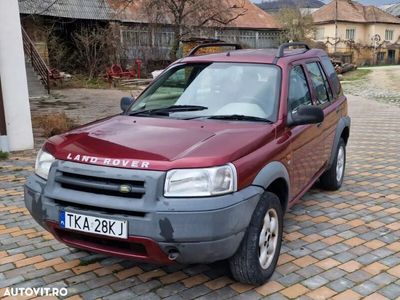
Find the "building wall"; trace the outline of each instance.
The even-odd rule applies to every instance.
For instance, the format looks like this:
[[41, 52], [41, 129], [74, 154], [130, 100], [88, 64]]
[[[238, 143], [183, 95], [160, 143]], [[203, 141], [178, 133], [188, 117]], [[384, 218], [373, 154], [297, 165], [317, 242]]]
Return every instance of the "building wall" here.
[[[343, 22], [339, 22], [337, 32], [338, 41], [335, 48], [335, 24], [331, 24], [317, 25], [315, 39], [324, 42], [327, 46], [328, 52], [337, 56], [343, 56], [345, 61], [348, 61], [351, 56], [351, 61], [360, 65], [379, 63], [377, 64], [388, 63], [400, 63], [400, 24], [385, 24], [381, 23], [373, 24], [367, 24]], [[350, 43], [345, 31], [355, 29], [354, 43]], [[381, 41], [377, 44], [377, 48], [375, 49], [373, 41], [371, 39], [375, 34], [379, 34]], [[393, 30], [393, 40], [385, 40], [386, 30]], [[394, 55], [394, 59], [389, 61], [389, 51], [395, 51], [390, 53], [390, 54]], [[383, 57], [383, 60], [378, 59]]]

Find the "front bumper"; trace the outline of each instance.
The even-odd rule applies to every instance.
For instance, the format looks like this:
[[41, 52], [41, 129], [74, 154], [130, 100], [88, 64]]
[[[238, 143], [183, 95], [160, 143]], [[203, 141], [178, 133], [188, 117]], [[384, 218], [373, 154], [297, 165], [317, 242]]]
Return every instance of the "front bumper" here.
[[[172, 261], [167, 257], [171, 252], [175, 253], [177, 263], [208, 263], [228, 258], [235, 253], [241, 242], [263, 190], [254, 185], [233, 194], [216, 197], [198, 198], [165, 198], [157, 195], [157, 187], [161, 184], [155, 184], [155, 194], [148, 193], [144, 199], [140, 200], [112, 196], [92, 194], [88, 192], [67, 190], [57, 186], [51, 179], [54, 174], [50, 174], [48, 183], [36, 175], [30, 176], [25, 186], [25, 200], [26, 206], [36, 221], [49, 231], [58, 239], [68, 245], [87, 250], [125, 258], [166, 264]], [[59, 210], [64, 210], [94, 216], [128, 221], [128, 240], [119, 240], [62, 229], [58, 225]], [[57, 161], [56, 169], [73, 169], [81, 174], [83, 169], [90, 173], [92, 168], [103, 168]], [[161, 172], [126, 170], [145, 173], [154, 178], [153, 182], [163, 181], [165, 173]], [[107, 176], [113, 177], [112, 172], [124, 172], [118, 169], [106, 168]]]

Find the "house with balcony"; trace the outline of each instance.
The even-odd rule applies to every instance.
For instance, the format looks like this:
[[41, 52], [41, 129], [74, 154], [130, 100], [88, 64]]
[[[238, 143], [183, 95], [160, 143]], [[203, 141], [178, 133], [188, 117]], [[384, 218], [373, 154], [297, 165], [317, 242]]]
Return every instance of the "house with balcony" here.
[[400, 64], [400, 19], [389, 13], [381, 9], [374, 6], [367, 6], [363, 5], [358, 2], [349, 0], [333, 0], [312, 14], [315, 25], [315, 32], [314, 41], [322, 42], [326, 45], [330, 55], [340, 59], [344, 62], [351, 62], [361, 65], [386, 64]]

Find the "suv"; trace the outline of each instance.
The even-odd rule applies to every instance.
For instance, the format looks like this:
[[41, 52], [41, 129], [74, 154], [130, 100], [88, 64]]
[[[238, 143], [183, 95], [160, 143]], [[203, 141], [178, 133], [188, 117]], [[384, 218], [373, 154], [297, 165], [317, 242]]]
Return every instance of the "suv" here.
[[[319, 181], [320, 186], [328, 190], [339, 190], [343, 181], [350, 122], [347, 112], [347, 102], [330, 59], [324, 51], [310, 48], [303, 43], [287, 43], [278, 49], [250, 50], [237, 50], [201, 56], [193, 54], [205, 45], [197, 48], [191, 55], [172, 64], [135, 100], [126, 97], [121, 100], [122, 114], [109, 117], [47, 140], [37, 157], [34, 175], [30, 176], [25, 186], [25, 203], [35, 220], [62, 242], [73, 247], [130, 259], [166, 264], [174, 262], [183, 263], [209, 263], [228, 258], [233, 277], [241, 282], [260, 284], [268, 280], [276, 267], [282, 242], [284, 212], [303, 196], [312, 185]], [[212, 44], [208, 47], [227, 46], [224, 44]]]

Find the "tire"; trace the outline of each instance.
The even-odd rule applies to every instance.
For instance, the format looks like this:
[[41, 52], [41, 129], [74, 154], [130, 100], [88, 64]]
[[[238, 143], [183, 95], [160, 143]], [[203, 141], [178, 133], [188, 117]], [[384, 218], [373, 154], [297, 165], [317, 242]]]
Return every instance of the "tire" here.
[[331, 191], [335, 191], [340, 189], [342, 185], [344, 177], [346, 161], [346, 145], [343, 139], [340, 138], [338, 146], [335, 152], [335, 158], [331, 166], [326, 172], [321, 175], [320, 180], [320, 188]]
[[[280, 252], [282, 240], [283, 224], [283, 212], [281, 204], [278, 197], [274, 194], [266, 191], [261, 197], [259, 202], [253, 214], [251, 221], [243, 239], [236, 253], [229, 260], [230, 269], [234, 279], [243, 283], [258, 285], [265, 283], [272, 275], [276, 267]], [[264, 221], [268, 214], [270, 221], [273, 217], [276, 223], [275, 229], [270, 227], [268, 231], [273, 233], [269, 239], [267, 237], [266, 227]], [[274, 246], [274, 251], [264, 260], [265, 264], [262, 266], [261, 260], [261, 250], [269, 249], [267, 245]], [[262, 235], [264, 238], [264, 243], [260, 247], [260, 241]]]

